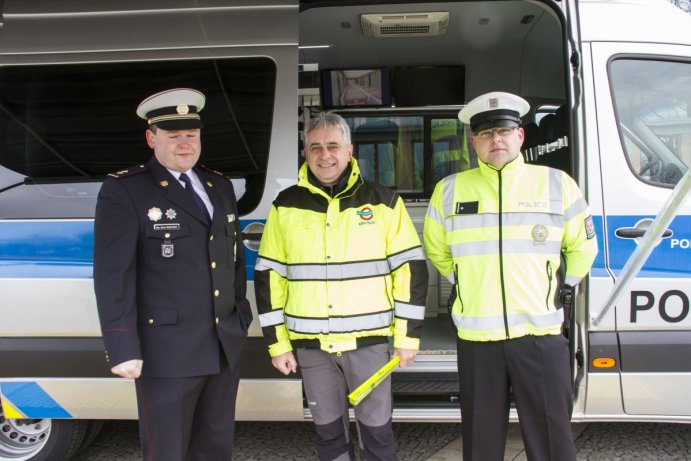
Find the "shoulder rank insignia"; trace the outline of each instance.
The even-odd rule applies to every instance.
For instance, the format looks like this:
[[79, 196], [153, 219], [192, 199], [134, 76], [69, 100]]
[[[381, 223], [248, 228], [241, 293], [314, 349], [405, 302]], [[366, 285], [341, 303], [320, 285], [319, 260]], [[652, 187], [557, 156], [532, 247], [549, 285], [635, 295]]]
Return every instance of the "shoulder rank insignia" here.
[[219, 171], [213, 170], [203, 165], [200, 165], [199, 168], [204, 170], [208, 172], [213, 173], [226, 179], [230, 179], [229, 177]]
[[107, 175], [116, 178], [123, 178], [139, 173], [146, 171], [149, 169], [148, 165], [140, 165], [123, 170], [118, 171], [114, 173], [110, 173]]

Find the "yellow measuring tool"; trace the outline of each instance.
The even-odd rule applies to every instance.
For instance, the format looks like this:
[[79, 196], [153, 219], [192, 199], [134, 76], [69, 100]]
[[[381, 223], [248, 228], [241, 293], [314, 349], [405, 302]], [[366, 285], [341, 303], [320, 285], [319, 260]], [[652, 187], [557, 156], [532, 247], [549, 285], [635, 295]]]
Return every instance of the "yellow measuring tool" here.
[[384, 380], [389, 376], [398, 365], [400, 361], [400, 356], [396, 356], [377, 371], [347, 396], [351, 405], [356, 406]]

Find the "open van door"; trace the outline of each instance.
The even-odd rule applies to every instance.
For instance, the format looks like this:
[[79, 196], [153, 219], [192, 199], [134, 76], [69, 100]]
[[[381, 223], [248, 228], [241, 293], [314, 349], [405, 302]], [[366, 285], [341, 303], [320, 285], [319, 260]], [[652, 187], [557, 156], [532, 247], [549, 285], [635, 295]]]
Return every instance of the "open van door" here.
[[[602, 189], [602, 221], [595, 224], [603, 226], [603, 251], [593, 271], [595, 289], [591, 298], [591, 312], [603, 309], [604, 296], [610, 289], [605, 277], [616, 279], [655, 217], [691, 164], [691, 46], [609, 40], [603, 36], [583, 46], [586, 85], [591, 103], [587, 108], [596, 124], [590, 124], [591, 136], [597, 133]], [[691, 254], [690, 248], [691, 203], [687, 200], [668, 227], [638, 274], [599, 325], [591, 325], [591, 349], [610, 350], [618, 363], [607, 371], [619, 373], [623, 411], [627, 415], [691, 415], [691, 401], [687, 398], [691, 384], [691, 313], [689, 308], [691, 288]], [[641, 7], [631, 6], [631, 15], [645, 14]], [[627, 17], [611, 27], [626, 27]], [[670, 27], [670, 43], [683, 41], [672, 37], [674, 27]], [[591, 364], [591, 373], [603, 375], [596, 369]], [[613, 413], [618, 404], [612, 403]]]

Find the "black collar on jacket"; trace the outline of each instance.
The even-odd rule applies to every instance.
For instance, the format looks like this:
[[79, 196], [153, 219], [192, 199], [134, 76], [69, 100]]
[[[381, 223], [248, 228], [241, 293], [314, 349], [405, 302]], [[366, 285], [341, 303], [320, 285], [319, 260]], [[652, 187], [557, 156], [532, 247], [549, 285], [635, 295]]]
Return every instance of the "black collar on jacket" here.
[[308, 167], [308, 179], [311, 184], [319, 188], [328, 194], [332, 198], [338, 194], [346, 189], [348, 184], [348, 179], [352, 170], [352, 164], [349, 163], [348, 167], [347, 167], [339, 178], [337, 183], [332, 186], [327, 186], [320, 183], [316, 177]]

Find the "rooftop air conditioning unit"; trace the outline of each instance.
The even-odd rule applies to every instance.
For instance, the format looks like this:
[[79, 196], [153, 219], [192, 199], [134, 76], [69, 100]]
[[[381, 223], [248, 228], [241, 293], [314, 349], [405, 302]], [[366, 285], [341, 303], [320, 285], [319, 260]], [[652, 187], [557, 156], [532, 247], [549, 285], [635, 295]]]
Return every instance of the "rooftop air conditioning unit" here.
[[449, 16], [449, 12], [418, 12], [414, 13], [384, 14], [361, 14], [361, 25], [364, 35], [370, 37], [397, 37], [430, 36], [443, 35], [446, 31], [448, 26]]

